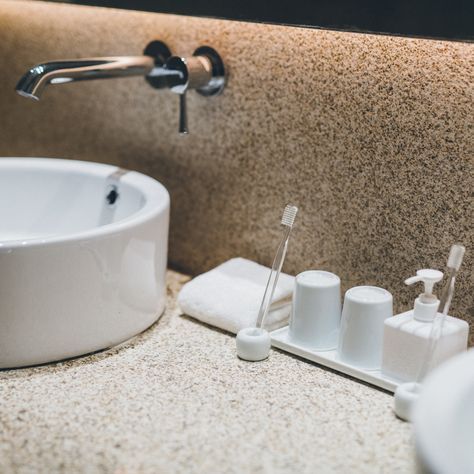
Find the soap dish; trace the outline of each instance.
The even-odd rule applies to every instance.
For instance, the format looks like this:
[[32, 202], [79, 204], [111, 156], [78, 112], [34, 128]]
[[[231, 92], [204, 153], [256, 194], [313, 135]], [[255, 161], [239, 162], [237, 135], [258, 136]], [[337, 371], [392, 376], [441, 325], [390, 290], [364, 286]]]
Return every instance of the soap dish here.
[[355, 366], [339, 361], [336, 357], [338, 350], [318, 351], [296, 343], [289, 338], [289, 326], [270, 332], [271, 342], [272, 346], [284, 351], [327, 367], [388, 391], [393, 393], [397, 387], [400, 381], [385, 375], [379, 370], [365, 370]]

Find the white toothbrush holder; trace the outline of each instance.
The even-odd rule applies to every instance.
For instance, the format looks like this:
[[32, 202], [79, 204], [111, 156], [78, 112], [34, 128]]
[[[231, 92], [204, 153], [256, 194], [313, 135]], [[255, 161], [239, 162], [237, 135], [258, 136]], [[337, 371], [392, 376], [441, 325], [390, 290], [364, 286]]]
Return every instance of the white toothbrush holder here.
[[290, 340], [316, 350], [324, 351], [333, 349], [337, 347], [341, 316], [341, 309], [340, 278], [336, 275], [327, 271], [311, 270], [299, 274], [296, 278], [293, 299], [292, 311], [289, 328]]
[[384, 321], [393, 315], [393, 299], [391, 293], [384, 289], [372, 286], [360, 286], [351, 288], [345, 293], [344, 304], [342, 314], [340, 335], [337, 358], [341, 361], [367, 370], [381, 369], [383, 346]]
[[250, 327], [242, 329], [237, 333], [236, 340], [237, 354], [240, 359], [251, 361], [260, 361], [266, 359], [269, 355], [271, 344], [270, 334], [265, 329]]

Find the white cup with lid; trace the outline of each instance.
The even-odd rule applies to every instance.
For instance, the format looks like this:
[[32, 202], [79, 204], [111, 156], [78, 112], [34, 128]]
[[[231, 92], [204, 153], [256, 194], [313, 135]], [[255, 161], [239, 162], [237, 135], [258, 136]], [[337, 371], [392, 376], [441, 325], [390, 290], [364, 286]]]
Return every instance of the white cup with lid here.
[[290, 321], [289, 336], [292, 342], [316, 350], [331, 350], [337, 347], [338, 338], [341, 316], [341, 309], [340, 278], [332, 273], [320, 270], [310, 270], [298, 274], [295, 281], [292, 310]]
[[382, 288], [371, 286], [358, 286], [350, 289], [345, 293], [337, 358], [341, 361], [360, 368], [370, 370], [381, 369], [382, 360], [384, 321], [393, 315], [393, 299], [391, 293]]

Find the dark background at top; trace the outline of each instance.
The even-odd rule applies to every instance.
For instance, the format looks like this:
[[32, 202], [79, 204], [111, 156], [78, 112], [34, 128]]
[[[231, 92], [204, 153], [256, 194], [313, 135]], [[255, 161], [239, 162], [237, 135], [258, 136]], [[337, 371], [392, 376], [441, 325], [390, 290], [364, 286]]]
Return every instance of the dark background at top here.
[[446, 39], [474, 40], [474, 0], [311, 0], [158, 0], [69, 0], [69, 3], [74, 3], [167, 13], [281, 24], [328, 28], [333, 29]]

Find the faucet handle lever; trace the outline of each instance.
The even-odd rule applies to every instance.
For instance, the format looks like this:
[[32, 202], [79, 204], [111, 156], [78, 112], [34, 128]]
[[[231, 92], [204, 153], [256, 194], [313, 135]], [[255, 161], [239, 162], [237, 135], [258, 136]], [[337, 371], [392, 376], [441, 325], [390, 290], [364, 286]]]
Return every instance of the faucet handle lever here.
[[222, 60], [216, 51], [209, 47], [204, 46], [197, 49], [192, 56], [186, 57], [172, 56], [167, 60], [161, 73], [166, 79], [166, 83], [172, 92], [179, 94], [179, 133], [182, 135], [188, 134], [186, 92], [195, 89], [200, 95], [207, 96], [213, 96], [221, 93], [225, 85], [225, 72]]
[[182, 135], [186, 135], [189, 133], [187, 119], [186, 96], [186, 91], [185, 91], [179, 94], [179, 134]]
[[179, 133], [183, 135], [188, 134], [186, 92], [193, 89], [200, 95], [209, 97], [220, 94], [224, 88], [226, 79], [224, 63], [219, 55], [214, 49], [207, 46], [203, 46], [195, 50], [192, 56], [185, 57], [175, 56], [170, 56], [166, 45], [160, 42], [152, 42], [144, 53], [155, 58], [155, 66], [146, 77], [150, 85], [158, 90], [166, 88], [179, 95]]

